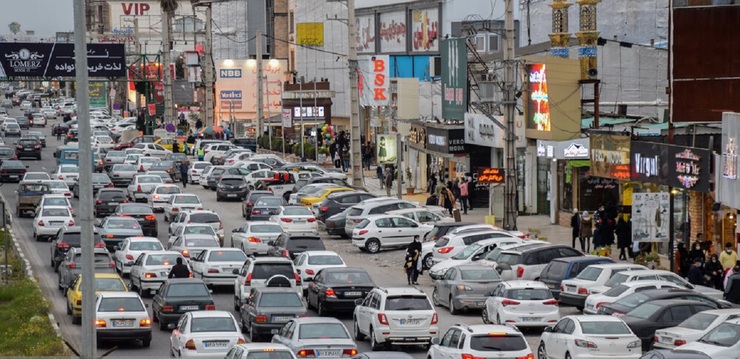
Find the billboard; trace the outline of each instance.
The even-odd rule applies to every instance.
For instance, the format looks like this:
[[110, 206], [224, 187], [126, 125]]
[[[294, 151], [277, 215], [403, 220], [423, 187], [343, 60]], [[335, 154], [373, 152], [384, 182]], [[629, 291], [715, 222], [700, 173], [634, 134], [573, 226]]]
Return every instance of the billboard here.
[[356, 35], [357, 53], [375, 53], [376, 47], [376, 36], [375, 15], [368, 15], [366, 16], [357, 16], [356, 21], [357, 37]]
[[539, 131], [545, 131], [549, 132], [551, 129], [551, 121], [549, 105], [549, 92], [547, 84], [546, 69], [546, 64], [532, 64], [527, 67], [528, 81], [528, 88], [530, 95], [530, 100], [528, 103], [527, 124], [527, 128]]
[[439, 12], [438, 8], [430, 8], [428, 9], [420, 9], [412, 10], [411, 15], [411, 48], [412, 52], [439, 52], [439, 33], [440, 29], [439, 16]]
[[449, 119], [464, 120], [466, 109], [467, 111], [467, 50], [466, 41], [463, 37], [462, 38], [447, 39], [442, 42], [441, 57], [442, 67], [441, 71], [442, 93], [442, 118]]
[[389, 71], [389, 55], [376, 55], [359, 60], [359, 65], [361, 72], [359, 81], [360, 97], [360, 102], [362, 106], [384, 106], [388, 105], [390, 96], [388, 88], [390, 84]]
[[667, 192], [660, 192], [656, 193], [632, 193], [632, 240], [639, 242], [658, 242], [668, 240], [670, 194]]
[[[220, 113], [227, 114], [231, 112], [242, 113], [257, 113], [257, 62], [253, 60], [223, 60], [216, 63], [216, 108]], [[263, 74], [266, 78], [263, 84], [263, 109], [266, 116], [268, 113], [277, 114], [282, 112], [281, 96], [282, 92], [282, 82], [286, 79], [284, 74], [287, 64], [285, 60], [270, 60], [262, 62]]]
[[324, 44], [324, 24], [320, 22], [313, 22], [309, 23], [296, 23], [296, 44], [303, 46], [311, 46], [322, 47]]
[[380, 13], [379, 17], [379, 30], [380, 52], [385, 53], [397, 53], [406, 52], [407, 46], [407, 22], [406, 13], [403, 11], [397, 11], [393, 12]]
[[574, 96], [580, 89], [580, 65], [578, 60], [547, 56], [526, 56], [522, 57], [525, 64], [522, 75], [524, 79], [523, 88], [523, 98], [525, 117], [524, 125], [527, 138], [556, 141], [564, 141], [579, 138], [581, 134], [581, 105], [579, 96]]
[[590, 144], [590, 171], [592, 176], [622, 180], [628, 180], [631, 178], [630, 169], [630, 136], [617, 134], [593, 132], [589, 133]]
[[397, 160], [398, 153], [396, 144], [396, 135], [390, 135], [387, 134], [383, 135], [377, 135], [376, 143], [378, 144], [376, 156], [379, 164], [395, 164]]
[[92, 82], [89, 82], [89, 105], [94, 108], [107, 107], [107, 98], [106, 83], [101, 81], [96, 81]]
[[[74, 43], [18, 43], [0, 42], [0, 77], [75, 77], [75, 62]], [[88, 54], [88, 72], [90, 77], [126, 77], [126, 62], [124, 44], [87, 44]]]

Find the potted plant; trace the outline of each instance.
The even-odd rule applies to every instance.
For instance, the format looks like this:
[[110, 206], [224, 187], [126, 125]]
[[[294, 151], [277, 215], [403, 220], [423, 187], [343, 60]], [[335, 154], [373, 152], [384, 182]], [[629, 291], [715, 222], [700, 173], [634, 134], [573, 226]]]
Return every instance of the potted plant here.
[[411, 171], [410, 167], [407, 166], [405, 170], [405, 174], [406, 178], [405, 178], [407, 186], [406, 185], [407, 195], [413, 195], [415, 190], [413, 179], [412, 171]]

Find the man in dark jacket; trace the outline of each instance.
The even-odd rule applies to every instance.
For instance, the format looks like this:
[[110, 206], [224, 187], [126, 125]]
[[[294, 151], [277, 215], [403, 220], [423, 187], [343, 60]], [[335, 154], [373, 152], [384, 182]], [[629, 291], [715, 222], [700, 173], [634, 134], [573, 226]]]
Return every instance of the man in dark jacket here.
[[576, 240], [579, 236], [580, 230], [580, 216], [577, 208], [573, 208], [573, 216], [571, 217], [571, 221], [570, 225], [572, 229], [572, 248], [576, 249]]
[[693, 264], [689, 270], [688, 277], [690, 283], [696, 285], [704, 285], [704, 280], [703, 273], [701, 267], [702, 263], [698, 260], [694, 260]]
[[728, 278], [725, 290], [724, 298], [732, 303], [736, 304], [740, 304], [740, 266], [737, 265], [733, 267], [733, 274]]
[[176, 263], [172, 268], [169, 273], [168, 278], [186, 278], [190, 277], [190, 271], [187, 265], [183, 264], [183, 262], [182, 258], [177, 258]]
[[179, 167], [180, 174], [182, 183], [183, 184], [183, 188], [187, 188], [188, 176], [188, 172], [189, 168], [187, 164], [184, 162], [182, 162]]

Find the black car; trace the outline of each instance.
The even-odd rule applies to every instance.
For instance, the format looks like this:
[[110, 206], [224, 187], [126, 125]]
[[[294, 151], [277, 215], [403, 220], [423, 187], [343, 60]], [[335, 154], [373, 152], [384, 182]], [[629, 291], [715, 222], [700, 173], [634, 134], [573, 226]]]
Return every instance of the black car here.
[[31, 157], [36, 158], [37, 160], [41, 159], [41, 146], [37, 138], [31, 137], [21, 137], [18, 141], [16, 147], [16, 158]]
[[675, 351], [667, 349], [655, 349], [657, 350], [652, 350], [643, 354], [639, 359], [711, 359], [711, 357], [705, 354], [699, 352], [693, 351]]
[[713, 309], [711, 306], [703, 302], [689, 300], [673, 299], [667, 300], [659, 300], [648, 302], [638, 306], [621, 318], [641, 341], [643, 351], [649, 350], [653, 342], [656, 330], [676, 326], [686, 319], [699, 312]]
[[563, 280], [574, 278], [588, 266], [594, 264], [615, 263], [612, 259], [608, 257], [582, 256], [576, 257], [566, 257], [553, 259], [550, 263], [545, 266], [540, 275], [540, 281], [544, 282], [550, 289], [555, 299], [559, 299], [560, 291], [560, 287]]
[[79, 138], [79, 133], [78, 129], [69, 129], [66, 134], [65, 139], [64, 137], [64, 142], [65, 146], [68, 142], [78, 142]]
[[320, 202], [318, 206], [318, 212], [317, 219], [322, 222], [324, 222], [328, 218], [338, 213], [343, 212], [346, 208], [350, 207], [367, 199], [378, 197], [370, 193], [360, 192], [356, 192], [340, 192], [331, 194]]
[[[248, 335], [249, 342], [257, 342], [261, 337], [269, 338], [277, 330], [283, 327], [290, 319], [300, 317], [306, 316], [307, 311], [300, 296], [293, 288], [277, 287], [266, 287], [264, 288], [253, 288], [245, 302], [240, 308], [240, 315], [239, 319], [241, 327]], [[261, 317], [267, 320], [260, 320]]]
[[27, 166], [23, 165], [25, 164], [19, 160], [4, 160], [0, 166], [0, 182], [5, 182], [12, 181], [19, 182], [23, 177], [27, 170]]
[[279, 214], [281, 205], [282, 207], [285, 203], [285, 200], [283, 198], [272, 195], [270, 196], [265, 196], [261, 197], [255, 202], [249, 215], [249, 219], [256, 221], [256, 220], [260, 220], [264, 221], [268, 220], [271, 216]]
[[66, 123], [62, 122], [57, 122], [52, 125], [51, 130], [52, 135], [54, 135], [61, 134], [66, 136], [67, 132], [69, 131], [69, 127]]
[[36, 138], [41, 146], [43, 147], [41, 148], [46, 148], [46, 136], [40, 131], [28, 131], [26, 135], [26, 136]]
[[362, 299], [376, 286], [369, 275], [363, 268], [324, 268], [317, 273], [309, 284], [306, 295], [307, 306], [316, 308], [319, 316], [323, 316], [335, 311], [353, 311], [356, 305], [355, 300]]
[[123, 203], [118, 205], [113, 215], [118, 216], [125, 216], [135, 218], [142, 228], [144, 235], [148, 236], [157, 237], [158, 233], [157, 220], [156, 216], [153, 211], [152, 207], [146, 204], [130, 203]]
[[657, 300], [677, 299], [692, 300], [698, 301], [706, 304], [714, 309], [723, 309], [733, 307], [731, 303], [725, 301], [721, 301], [696, 292], [692, 290], [680, 288], [663, 288], [659, 289], [652, 289], [640, 291], [626, 296], [613, 303], [602, 304], [599, 308], [596, 314], [613, 315], [623, 315], [640, 305], [646, 302]]
[[301, 234], [281, 233], [276, 240], [268, 242], [269, 247], [268, 251], [268, 255], [273, 256], [278, 256], [287, 257], [294, 261], [297, 254], [307, 251], [324, 250], [326, 249], [320, 236], [309, 234]]
[[218, 167], [213, 168], [209, 175], [207, 177], [207, 188], [215, 191], [219, 180], [224, 174], [226, 170], [226, 168], [221, 166], [216, 166]]
[[166, 330], [170, 324], [176, 324], [183, 314], [190, 311], [205, 310], [215, 310], [215, 305], [209, 290], [206, 285], [202, 280], [193, 278], [174, 278], [166, 281], [159, 289], [152, 302], [152, 317], [155, 322], [159, 322], [159, 326], [161, 330]]
[[247, 219], [251, 219], [251, 212], [255, 202], [262, 197], [269, 196], [273, 196], [272, 192], [265, 190], [253, 190], [249, 191], [245, 199], [242, 203], [242, 217]]
[[[81, 226], [72, 226], [70, 227], [62, 227], [52, 239], [50, 250], [51, 266], [57, 273], [59, 264], [62, 262], [67, 252], [73, 247], [78, 248], [81, 246]], [[105, 244], [99, 236], [96, 230], [94, 233], [94, 246], [97, 248], [104, 248]]]
[[216, 188], [216, 200], [220, 201], [228, 199], [243, 201], [246, 197], [247, 193], [247, 184], [243, 176], [223, 175], [219, 181]]
[[434, 241], [446, 235], [453, 230], [458, 227], [476, 224], [471, 222], [447, 222], [445, 223], [436, 223], [433, 229], [425, 235], [422, 242]]
[[319, 226], [323, 226], [329, 235], [338, 235], [343, 238], [349, 238], [345, 231], [346, 217], [348, 213], [351, 209], [351, 207], [341, 212], [334, 215], [325, 219], [323, 222], [319, 222]]
[[95, 197], [95, 201], [93, 213], [96, 218], [103, 217], [111, 214], [115, 211], [119, 204], [128, 203], [125, 189], [111, 188], [105, 188], [98, 191], [97, 195]]
[[16, 160], [17, 158], [13, 149], [8, 147], [0, 147], [0, 165], [3, 161], [8, 160]]

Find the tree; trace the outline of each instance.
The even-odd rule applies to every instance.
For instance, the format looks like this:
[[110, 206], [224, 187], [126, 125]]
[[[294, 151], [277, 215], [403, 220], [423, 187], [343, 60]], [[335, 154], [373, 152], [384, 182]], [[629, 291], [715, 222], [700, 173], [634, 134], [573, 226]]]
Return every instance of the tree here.
[[178, 1], [176, 0], [160, 0], [160, 5], [161, 7], [163, 12], [166, 12], [172, 15], [178, 7]]
[[20, 32], [21, 30], [21, 24], [18, 24], [20, 23], [14, 21], [8, 25], [10, 30], [14, 35]]

